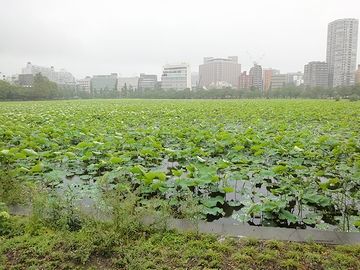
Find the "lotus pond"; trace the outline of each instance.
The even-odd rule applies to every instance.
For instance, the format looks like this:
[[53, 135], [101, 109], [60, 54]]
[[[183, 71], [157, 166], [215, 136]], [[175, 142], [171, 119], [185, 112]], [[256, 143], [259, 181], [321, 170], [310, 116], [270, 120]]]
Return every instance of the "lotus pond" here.
[[22, 102], [0, 103], [0, 153], [1, 177], [11, 182], [16, 179], [27, 185], [41, 186], [49, 190], [61, 190], [69, 187], [78, 192], [79, 197], [86, 195], [96, 202], [97, 194], [112, 189], [119, 189], [138, 194], [140, 204], [146, 204], [152, 197], [167, 202], [174, 216], [182, 217], [189, 208], [189, 202], [200, 218], [213, 221], [224, 218], [259, 226], [273, 226], [356, 231], [360, 224], [360, 102], [322, 100], [175, 100], [74, 100], [76, 101]]

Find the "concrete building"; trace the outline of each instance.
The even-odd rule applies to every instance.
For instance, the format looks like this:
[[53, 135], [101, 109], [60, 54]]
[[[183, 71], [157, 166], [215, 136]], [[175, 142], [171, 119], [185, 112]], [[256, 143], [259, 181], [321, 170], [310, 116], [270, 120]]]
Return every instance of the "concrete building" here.
[[355, 78], [355, 82], [356, 84], [360, 84], [360, 65], [358, 65], [358, 68], [356, 72]]
[[307, 87], [312, 87], [310, 88], [318, 87], [328, 88], [329, 76], [329, 71], [327, 62], [313, 61], [304, 66], [304, 85]]
[[46, 77], [51, 81], [55, 81], [55, 71], [53, 66], [49, 67], [46, 67], [34, 65], [30, 62], [28, 62], [24, 68], [22, 70], [22, 74], [30, 74], [35, 75], [39, 73]]
[[56, 79], [53, 81], [60, 85], [74, 85], [75, 87], [76, 81], [73, 75], [69, 72], [64, 69], [59, 70], [61, 71], [55, 71], [54, 78]]
[[286, 84], [289, 85], [299, 86], [303, 84], [304, 82], [304, 75], [303, 73], [299, 71], [300, 72], [288, 73], [286, 75]]
[[117, 73], [113, 73], [109, 75], [94, 75], [91, 80], [91, 92], [94, 94], [100, 94], [106, 92], [116, 91], [117, 89]]
[[126, 89], [130, 90], [135, 91], [138, 89], [139, 77], [135, 76], [136, 77], [118, 77], [117, 86], [118, 91], [121, 91], [126, 88]]
[[19, 74], [18, 77], [18, 83], [20, 86], [27, 87], [32, 87], [32, 86], [34, 82], [34, 75], [32, 74]]
[[287, 74], [274, 74], [273, 76], [272, 74], [271, 86], [271, 90], [284, 88], [287, 84]]
[[141, 73], [139, 78], [138, 85], [138, 90], [145, 91], [143, 90], [150, 89], [154, 89], [158, 85], [157, 76], [158, 75], [151, 75], [143, 73]]
[[263, 83], [262, 76], [263, 78], [262, 71], [262, 67], [256, 63], [254, 63], [254, 66], [250, 69], [249, 73], [250, 79], [250, 88], [252, 89], [263, 90]]
[[79, 91], [90, 93], [91, 91], [91, 78], [92, 77], [88, 76], [83, 79], [81, 79], [77, 80], [76, 84], [78, 92]]
[[19, 74], [15, 74], [6, 76], [5, 74], [0, 74], [1, 79], [0, 80], [3, 80], [7, 82], [12, 85], [16, 85], [20, 84], [18, 82], [19, 78]]
[[250, 77], [245, 70], [244, 73], [243, 71], [239, 77], [238, 89], [243, 90], [248, 90], [250, 87]]
[[164, 89], [182, 90], [186, 89], [190, 89], [192, 88], [191, 81], [191, 74], [190, 65], [185, 63], [180, 63], [182, 64], [167, 64], [163, 66], [163, 70], [161, 78], [161, 88]]
[[280, 71], [275, 69], [269, 68], [265, 68], [267, 69], [263, 69], [263, 89], [266, 94], [271, 88], [271, 84], [272, 78], [273, 75], [280, 74]]
[[192, 89], [195, 89], [199, 87], [199, 73], [197, 72], [191, 72], [191, 81]]
[[355, 80], [355, 73], [357, 56], [358, 36], [358, 19], [340, 19], [329, 23], [328, 27], [327, 44], [327, 55], [326, 60], [328, 64], [329, 72], [329, 86], [332, 87], [353, 85]]
[[49, 67], [46, 67], [34, 65], [30, 62], [28, 62], [26, 66], [22, 69], [22, 74], [31, 74], [35, 76], [36, 74], [40, 73], [51, 81], [61, 85], [75, 85], [75, 79], [73, 75], [69, 72], [65, 71], [67, 70], [61, 69], [60, 71], [56, 71], [53, 66]]
[[223, 58], [205, 57], [203, 64], [199, 66], [199, 86], [206, 88], [212, 87], [216, 87], [220, 85], [224, 85], [229, 86], [233, 88], [238, 88], [239, 78], [241, 71], [241, 66], [238, 62], [238, 56], [230, 56], [227, 58]]

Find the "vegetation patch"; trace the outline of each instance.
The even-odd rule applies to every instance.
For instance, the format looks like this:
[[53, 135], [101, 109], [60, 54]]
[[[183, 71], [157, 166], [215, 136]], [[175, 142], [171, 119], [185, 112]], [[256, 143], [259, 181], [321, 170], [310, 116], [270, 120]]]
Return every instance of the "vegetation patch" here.
[[[113, 223], [95, 222], [89, 222], [78, 231], [56, 230], [47, 227], [37, 228], [39, 233], [29, 233], [30, 222], [24, 218], [21, 222], [25, 228], [21, 234], [14, 232], [10, 235], [2, 235], [0, 239], [0, 269], [360, 269], [360, 246], [329, 246], [311, 243], [295, 243], [275, 241], [264, 241], [229, 239], [208, 235], [192, 233], [180, 233], [173, 231], [161, 231], [146, 227], [135, 229], [130, 237], [123, 231], [117, 230]], [[19, 223], [14, 217], [10, 217], [10, 222]], [[17, 227], [11, 227], [15, 231]]]
[[215, 101], [107, 100], [90, 101], [71, 101], [3, 103], [0, 108], [0, 164], [1, 198], [8, 203], [32, 203], [33, 194], [49, 191], [78, 199], [81, 204], [100, 204], [101, 193], [111, 190], [121, 190], [137, 194], [138, 204], [147, 205], [149, 200], [155, 198], [166, 203], [173, 216], [212, 220], [227, 217], [256, 226], [272, 226], [296, 228], [313, 228], [346, 231], [356, 231], [360, 224], [359, 216], [360, 206], [360, 144], [359, 139], [360, 103], [306, 100], [293, 101], [279, 100]]

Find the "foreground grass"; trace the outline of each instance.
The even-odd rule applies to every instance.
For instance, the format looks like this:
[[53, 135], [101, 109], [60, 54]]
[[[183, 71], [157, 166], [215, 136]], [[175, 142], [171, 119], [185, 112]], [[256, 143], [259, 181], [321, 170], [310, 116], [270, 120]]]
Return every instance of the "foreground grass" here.
[[209, 235], [189, 233], [181, 233], [148, 228], [135, 224], [127, 225], [128, 229], [108, 223], [91, 222], [85, 225], [80, 230], [73, 232], [61, 230], [54, 230], [41, 226], [34, 229], [31, 221], [24, 218], [13, 218], [13, 229], [0, 237], [0, 269], [360, 269], [360, 245], [352, 246], [329, 246], [312, 243], [292, 243], [276, 241], [259, 241], [252, 239], [230, 239]]

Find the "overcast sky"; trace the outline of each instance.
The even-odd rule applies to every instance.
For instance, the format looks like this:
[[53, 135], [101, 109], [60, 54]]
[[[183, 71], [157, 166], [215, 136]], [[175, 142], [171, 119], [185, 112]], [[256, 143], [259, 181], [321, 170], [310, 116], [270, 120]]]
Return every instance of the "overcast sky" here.
[[360, 18], [360, 0], [231, 0], [106, 0], [97, 1], [87, 0], [0, 0], [0, 72], [7, 74], [21, 73], [21, 68], [29, 61], [36, 65], [53, 66], [57, 69], [64, 68], [79, 78], [86, 75], [105, 74], [115, 72], [125, 76], [137, 75], [141, 72], [160, 74], [162, 65], [168, 63], [187, 62], [191, 64], [192, 71], [197, 71], [205, 56], [219, 56], [238, 55], [243, 70], [248, 70], [253, 61], [258, 61], [264, 67], [278, 68], [282, 72], [300, 71], [308, 61], [325, 60], [327, 25], [330, 21], [344, 17]]

